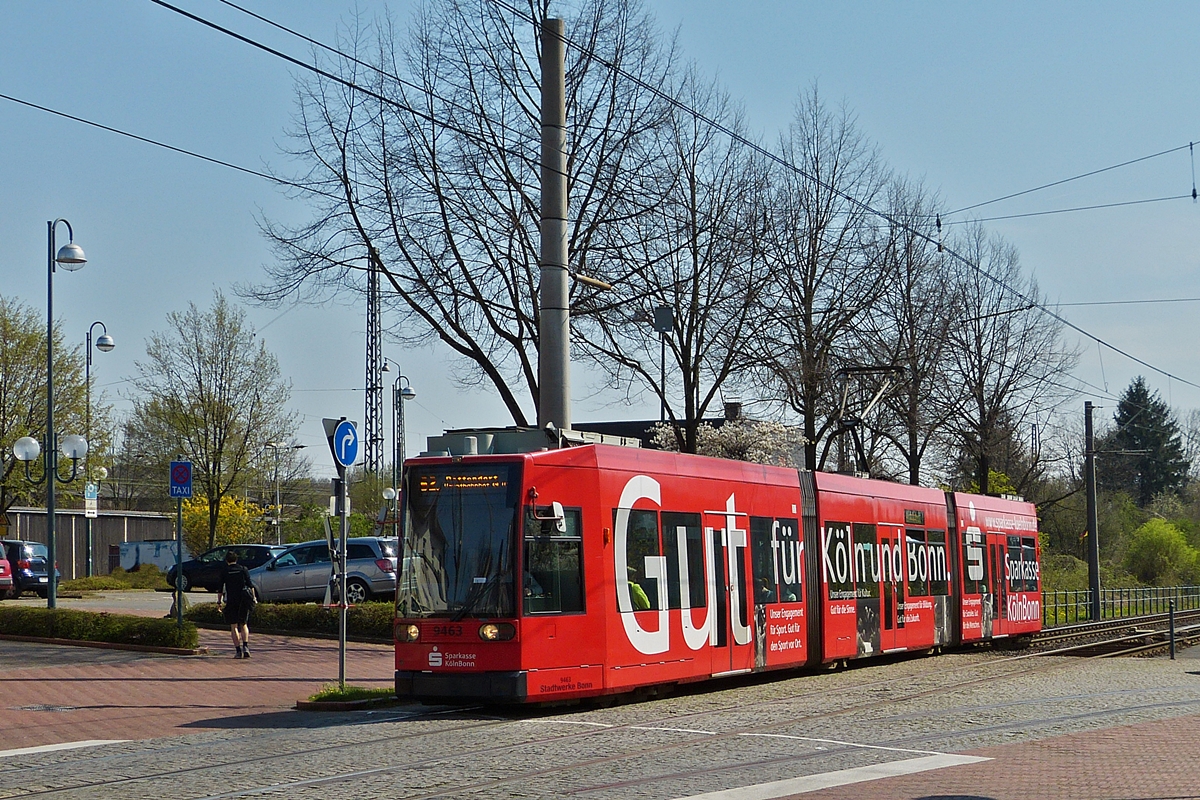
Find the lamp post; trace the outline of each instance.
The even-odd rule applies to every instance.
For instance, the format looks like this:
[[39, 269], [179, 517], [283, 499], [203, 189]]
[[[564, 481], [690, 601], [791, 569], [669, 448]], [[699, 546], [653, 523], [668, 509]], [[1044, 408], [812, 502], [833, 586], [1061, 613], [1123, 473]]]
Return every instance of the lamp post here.
[[[94, 342], [96, 348], [102, 352], [109, 352], [115, 348], [115, 341], [107, 332], [106, 325], [101, 321], [95, 321], [88, 329], [85, 342], [85, 385], [86, 401], [85, 424], [85, 438], [91, 441], [90, 426], [90, 370], [92, 362], [93, 331], [98, 324], [103, 332]], [[93, 537], [92, 520], [91, 516], [85, 516], [85, 528], [86, 576], [91, 577], [93, 573]], [[90, 483], [92, 478], [89, 455], [85, 453], [85, 481]]]
[[280, 449], [287, 449], [296, 450], [303, 449], [307, 445], [299, 444], [288, 445], [276, 442], [267, 442], [264, 447], [273, 449], [275, 453], [275, 469], [274, 473], [275, 491], [275, 516], [273, 521], [277, 536], [277, 544], [282, 544], [282, 511], [280, 487]]
[[[14, 444], [14, 456], [25, 462], [26, 478], [35, 484], [46, 481], [48, 573], [47, 590], [47, 608], [56, 608], [57, 568], [55, 529], [55, 496], [56, 482], [68, 483], [76, 477], [78, 460], [86, 455], [88, 448], [87, 440], [83, 436], [72, 435], [64, 436], [60, 446], [54, 424], [53, 343], [54, 332], [53, 311], [53, 280], [56, 263], [68, 271], [77, 271], [87, 262], [82, 248], [73, 243], [73, 229], [66, 219], [48, 220], [47, 341], [47, 414], [42, 481], [34, 481], [29, 473], [29, 463], [38, 457], [39, 443], [31, 437], [23, 437]], [[61, 446], [62, 454], [73, 460], [70, 478], [63, 479], [58, 473], [58, 452]], [[67, 226], [70, 242], [56, 251], [56, 227], [61, 222]]]
[[[392, 396], [394, 420], [394, 428], [391, 496], [386, 498], [391, 502], [393, 521], [398, 514], [398, 502], [402, 465], [406, 455], [406, 441], [404, 407], [404, 402], [415, 399], [416, 393], [406, 376], [398, 374], [393, 384]], [[398, 372], [400, 368], [398, 363], [385, 357], [382, 372], [390, 372], [388, 363], [395, 364]]]

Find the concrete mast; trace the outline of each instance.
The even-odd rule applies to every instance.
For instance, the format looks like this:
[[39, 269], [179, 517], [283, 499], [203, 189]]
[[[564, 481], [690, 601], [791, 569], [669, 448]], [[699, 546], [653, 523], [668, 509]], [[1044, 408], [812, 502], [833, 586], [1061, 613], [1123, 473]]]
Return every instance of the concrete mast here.
[[564, 24], [562, 19], [544, 19], [541, 33], [542, 56], [541, 61], [541, 231], [539, 349], [539, 399], [536, 422], [541, 429], [550, 424], [561, 430], [570, 429], [570, 340], [568, 267], [565, 105]]

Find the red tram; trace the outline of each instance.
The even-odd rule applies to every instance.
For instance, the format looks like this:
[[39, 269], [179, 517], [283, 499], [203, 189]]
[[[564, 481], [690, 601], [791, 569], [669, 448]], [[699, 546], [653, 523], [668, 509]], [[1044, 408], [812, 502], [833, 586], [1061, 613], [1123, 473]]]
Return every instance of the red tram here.
[[797, 667], [1030, 634], [1041, 629], [1040, 556], [1034, 507], [1024, 502], [697, 456], [598, 444], [515, 454], [416, 458], [405, 463], [403, 554], [397, 599], [396, 689], [398, 697], [543, 702], [626, 692], [641, 687], [697, 681], [734, 674]]

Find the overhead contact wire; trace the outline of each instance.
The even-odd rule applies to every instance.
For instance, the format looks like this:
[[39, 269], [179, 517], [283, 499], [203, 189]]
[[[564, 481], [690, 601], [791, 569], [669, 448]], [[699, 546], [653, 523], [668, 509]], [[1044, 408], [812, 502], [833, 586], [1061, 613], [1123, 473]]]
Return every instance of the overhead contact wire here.
[[[565, 43], [594, 58], [609, 69], [678, 109], [769, 159], [812, 181], [856, 207], [880, 218], [900, 229], [905, 230], [929, 244], [937, 246], [968, 267], [1019, 299], [1040, 310], [1080, 335], [1097, 342], [1156, 373], [1199, 389], [1200, 385], [1161, 369], [1102, 339], [1074, 324], [1044, 304], [1038, 302], [1000, 280], [969, 259], [925, 233], [912, 227], [812, 175], [778, 155], [747, 139], [716, 120], [710, 118], [604, 58], [594, 51], [573, 41], [564, 34], [562, 38]], [[495, 4], [536, 26], [539, 21], [503, 0], [491, 0]], [[1183, 147], [1172, 149], [1178, 151]]]

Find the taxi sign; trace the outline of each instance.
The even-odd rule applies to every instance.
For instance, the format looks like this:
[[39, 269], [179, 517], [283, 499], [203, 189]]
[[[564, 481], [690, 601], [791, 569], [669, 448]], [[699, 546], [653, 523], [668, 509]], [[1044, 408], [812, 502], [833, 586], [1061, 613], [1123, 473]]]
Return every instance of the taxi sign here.
[[192, 498], [192, 463], [187, 461], [172, 461], [170, 465], [169, 497], [174, 498], [188, 499]]

